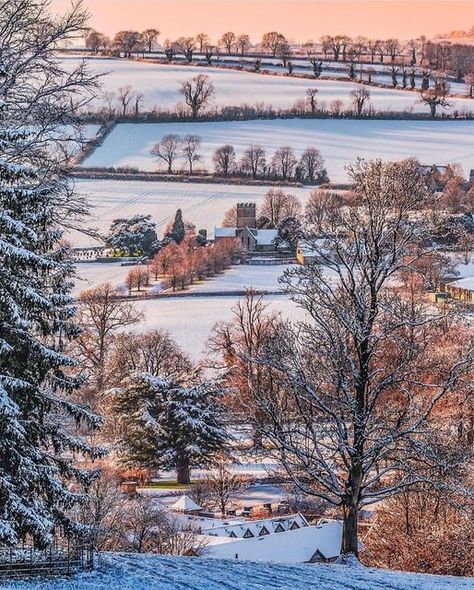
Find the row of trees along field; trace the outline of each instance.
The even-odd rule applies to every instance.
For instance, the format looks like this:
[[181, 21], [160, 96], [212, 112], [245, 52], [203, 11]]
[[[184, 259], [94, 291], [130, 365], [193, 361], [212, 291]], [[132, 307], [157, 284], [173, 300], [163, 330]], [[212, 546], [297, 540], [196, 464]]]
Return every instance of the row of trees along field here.
[[323, 35], [318, 42], [310, 41], [300, 44], [293, 43], [281, 33], [274, 31], [265, 33], [259, 43], [251, 43], [249, 35], [226, 32], [216, 42], [212, 42], [208, 34], [200, 33], [193, 37], [180, 37], [174, 41], [167, 39], [158, 45], [159, 29], [148, 29], [140, 33], [136, 31], [120, 31], [111, 39], [99, 32], [92, 30], [85, 35], [86, 47], [97, 53], [103, 51], [117, 52], [128, 57], [138, 53], [151, 53], [159, 47], [170, 61], [179, 53], [188, 61], [192, 61], [195, 51], [209, 60], [222, 54], [242, 56], [246, 54], [266, 56], [280, 59], [285, 67], [292, 56], [303, 56], [310, 60], [322, 57], [326, 60], [341, 61], [367, 62], [371, 64], [400, 61], [408, 65], [419, 65], [452, 72], [459, 81], [472, 69], [473, 48], [468, 44], [453, 40], [429, 40], [423, 36], [403, 42], [395, 38], [383, 40], [360, 36], [353, 38], [346, 35]]
[[[343, 554], [359, 554], [359, 517], [366, 506], [378, 505], [378, 525], [367, 539], [367, 559], [372, 563], [457, 574], [472, 573], [473, 530], [472, 475], [474, 416], [472, 401], [473, 333], [462, 306], [435, 307], [425, 300], [419, 277], [420, 260], [432, 254], [430, 216], [418, 214], [429, 210], [430, 200], [417, 162], [359, 161], [348, 169], [355, 189], [352, 205], [325, 208], [319, 229], [307, 226], [305, 237], [325, 263], [292, 268], [282, 282], [306, 315], [297, 326], [270, 312], [252, 293], [237, 305], [233, 322], [218, 325], [209, 346], [218, 375], [210, 380], [203, 364], [197, 366], [161, 331], [126, 333], [141, 320], [136, 307], [108, 284], [73, 300], [71, 293], [74, 271], [62, 234], [86, 211], [64, 172], [68, 158], [63, 145], [65, 121], [72, 131], [78, 122], [75, 114], [95, 91], [97, 81], [81, 63], [72, 73], [64, 71], [55, 49], [83, 32], [87, 15], [77, 3], [63, 19], [52, 19], [47, 0], [11, 0], [0, 4], [0, 46], [3, 50], [0, 83], [0, 302], [0, 504], [2, 511], [0, 546], [14, 548], [32, 539], [36, 547], [46, 547], [60, 531], [72, 541], [93, 540], [108, 533], [98, 512], [111, 497], [100, 493], [100, 484], [113, 485], [107, 466], [173, 468], [185, 482], [192, 466], [218, 464], [236, 424], [252, 426], [254, 438], [248, 450], [274, 459], [285, 479], [344, 522]], [[122, 548], [140, 551], [147, 547], [151, 522], [160, 522], [150, 503], [125, 503], [112, 519], [121, 529]], [[175, 552], [183, 531], [165, 535], [166, 525], [161, 523], [155, 551]], [[387, 539], [395, 539], [402, 550], [387, 552]], [[392, 519], [399, 507], [406, 518]]]
[[[253, 180], [265, 178], [285, 180], [294, 180], [315, 183], [321, 183], [328, 182], [327, 172], [324, 166], [324, 161], [318, 149], [312, 146], [307, 147], [298, 160], [291, 146], [282, 146], [276, 150], [268, 163], [265, 149], [259, 145], [253, 145], [244, 150], [239, 162], [234, 147], [230, 144], [218, 147], [213, 155], [214, 173], [219, 176], [250, 176]], [[188, 135], [183, 138], [176, 134], [168, 134], [152, 147], [151, 153], [158, 161], [165, 164], [167, 173], [172, 174], [174, 170], [174, 165], [179, 161], [184, 162], [190, 174], [196, 172], [195, 167], [202, 159], [199, 151], [201, 144], [201, 138], [196, 135]], [[207, 170], [199, 169], [200, 173]]]

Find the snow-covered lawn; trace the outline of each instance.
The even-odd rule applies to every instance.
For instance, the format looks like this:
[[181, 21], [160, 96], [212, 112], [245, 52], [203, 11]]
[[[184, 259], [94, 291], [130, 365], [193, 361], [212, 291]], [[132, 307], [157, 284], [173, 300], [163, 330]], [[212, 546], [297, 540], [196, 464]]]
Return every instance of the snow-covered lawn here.
[[[183, 99], [179, 93], [180, 83], [199, 73], [205, 73], [210, 76], [216, 90], [215, 101], [219, 106], [263, 103], [278, 108], [291, 108], [298, 99], [304, 99], [308, 87], [318, 87], [318, 100], [327, 105], [335, 99], [341, 99], [347, 107], [350, 102], [350, 92], [360, 85], [347, 81], [317, 81], [279, 76], [267, 76], [248, 72], [191, 66], [157, 64], [109, 58], [88, 58], [89, 70], [96, 74], [109, 74], [101, 79], [104, 91], [116, 92], [121, 87], [129, 83], [136, 92], [143, 94], [142, 108], [148, 110], [154, 107], [161, 109], [172, 109]], [[392, 110], [397, 111], [412, 110], [419, 112], [428, 112], [427, 107], [419, 103], [419, 95], [412, 92], [379, 88], [370, 88], [373, 106], [378, 110]], [[466, 99], [453, 99], [451, 104], [460, 111], [474, 109], [474, 103]], [[78, 63], [79, 57], [64, 57], [66, 66], [71, 68]], [[97, 98], [96, 104], [105, 103]]]
[[[262, 201], [269, 187], [261, 186], [245, 186], [214, 184], [96, 180], [76, 180], [77, 191], [87, 196], [92, 208], [86, 224], [106, 234], [114, 218], [128, 217], [138, 214], [150, 214], [157, 224], [157, 230], [161, 238], [168, 223], [173, 220], [177, 207], [182, 209], [185, 220], [194, 223], [198, 229], [203, 228], [208, 230], [209, 236], [213, 236], [214, 227], [220, 225], [225, 212], [239, 202], [255, 202], [258, 206]], [[93, 245], [93, 240], [84, 234], [72, 231], [67, 237], [75, 247]], [[305, 188], [291, 188], [290, 191], [298, 196], [304, 204], [312, 190]]]
[[[472, 142], [474, 130], [474, 121], [344, 120], [320, 120], [287, 119], [250, 121], [152, 124], [119, 124], [100, 146], [82, 164], [89, 167], [112, 167], [129, 166], [148, 171], [162, 169], [163, 163], [158, 163], [150, 154], [152, 147], [165, 135], [172, 133], [183, 137], [188, 134], [198, 135], [202, 141], [200, 152], [203, 158], [199, 165], [212, 170], [212, 156], [217, 147], [227, 143], [233, 144], [238, 156], [251, 144], [261, 144], [267, 151], [269, 160], [276, 149], [283, 145], [291, 146], [298, 156], [309, 145], [317, 146], [324, 158], [330, 179], [335, 182], [348, 180], [345, 167], [358, 157], [371, 158], [380, 157], [393, 160], [409, 157], [416, 157], [426, 164], [443, 164], [454, 162], [461, 164], [467, 173], [474, 167], [474, 152]], [[184, 166], [184, 161], [179, 161], [176, 166]]]
[[23, 582], [8, 582], [2, 585], [2, 590], [204, 590], [474, 590], [474, 579], [395, 572], [354, 566], [336, 565], [286, 565], [267, 563], [256, 563], [234, 560], [230, 561], [198, 558], [170, 557], [142, 554], [105, 554], [99, 568], [95, 571], [68, 578], [39, 579]]
[[[143, 314], [143, 321], [132, 329], [142, 332], [153, 329], [162, 329], [168, 331], [181, 347], [196, 360], [202, 357], [210, 334], [215, 324], [221, 321], [230, 321], [233, 317], [233, 311], [240, 298], [223, 296], [219, 297], [173, 298], [138, 301], [134, 304]], [[293, 302], [284, 296], [277, 295], [264, 297], [269, 304], [269, 311], [281, 313], [284, 318], [294, 321], [304, 318], [304, 312]]]

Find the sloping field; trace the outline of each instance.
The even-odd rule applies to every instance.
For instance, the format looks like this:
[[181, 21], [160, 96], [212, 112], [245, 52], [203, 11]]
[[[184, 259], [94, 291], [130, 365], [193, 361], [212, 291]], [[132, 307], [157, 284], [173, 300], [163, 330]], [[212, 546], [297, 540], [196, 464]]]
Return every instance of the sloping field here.
[[[251, 144], [260, 144], [267, 149], [267, 158], [281, 145], [290, 145], [298, 155], [309, 145], [317, 146], [324, 158], [330, 179], [335, 182], [348, 180], [344, 167], [358, 157], [371, 158], [381, 158], [393, 160], [409, 157], [417, 157], [425, 164], [459, 162], [467, 173], [474, 167], [474, 145], [472, 139], [474, 131], [474, 121], [452, 121], [334, 120], [279, 119], [251, 121], [148, 124], [119, 124], [106, 139], [104, 143], [84, 161], [83, 165], [93, 167], [109, 167], [130, 166], [149, 171], [163, 168], [163, 164], [157, 161], [150, 154], [152, 147], [165, 135], [172, 133], [183, 137], [187, 134], [197, 134], [202, 140], [201, 150], [202, 160], [199, 165], [212, 170], [212, 155], [216, 148], [226, 143], [232, 144], [239, 156]], [[176, 164], [177, 168], [186, 166], [182, 159]]]
[[[172, 109], [182, 98], [179, 93], [180, 83], [199, 73], [205, 73], [211, 77], [216, 89], [215, 101], [219, 106], [247, 104], [251, 105], [260, 104], [271, 105], [276, 108], [291, 108], [298, 99], [304, 99], [307, 87], [316, 87], [319, 91], [317, 99], [327, 105], [335, 99], [341, 99], [347, 107], [350, 102], [350, 92], [360, 85], [344, 81], [317, 81], [279, 76], [267, 76], [248, 72], [191, 66], [157, 64], [109, 58], [86, 58], [92, 73], [99, 74], [109, 74], [102, 79], [103, 90], [115, 92], [121, 87], [128, 84], [137, 92], [143, 94], [142, 108], [149, 111], [154, 107], [161, 109]], [[370, 88], [373, 108], [381, 110], [428, 112], [427, 107], [419, 103], [419, 95], [408, 91], [377, 88]], [[474, 109], [474, 101], [459, 99], [452, 99], [452, 107], [461, 111]], [[71, 68], [78, 63], [79, 57], [67, 56], [63, 59]], [[105, 101], [97, 99], [96, 105]]]
[[55, 579], [40, 579], [27, 582], [7, 583], [2, 586], [3, 590], [188, 590], [464, 590], [474, 590], [474, 579], [412, 574], [338, 565], [307, 565], [293, 566], [265, 563], [254, 563], [242, 561], [224, 561], [211, 559], [174, 557], [140, 554], [106, 554], [100, 568], [96, 571], [75, 577]]
[[[177, 207], [182, 209], [185, 220], [194, 223], [198, 229], [205, 228], [212, 237], [214, 227], [220, 225], [224, 213], [240, 201], [261, 203], [268, 188], [264, 186], [247, 186], [208, 184], [99, 180], [76, 180], [77, 191], [87, 196], [91, 205], [91, 215], [86, 224], [106, 234], [114, 218], [129, 217], [139, 213], [151, 215], [156, 223], [159, 236], [161, 238], [168, 224], [174, 217]], [[93, 240], [80, 232], [71, 232], [67, 237], [75, 247], [93, 245]], [[307, 189], [290, 188], [290, 191], [298, 196], [304, 204], [311, 191]]]

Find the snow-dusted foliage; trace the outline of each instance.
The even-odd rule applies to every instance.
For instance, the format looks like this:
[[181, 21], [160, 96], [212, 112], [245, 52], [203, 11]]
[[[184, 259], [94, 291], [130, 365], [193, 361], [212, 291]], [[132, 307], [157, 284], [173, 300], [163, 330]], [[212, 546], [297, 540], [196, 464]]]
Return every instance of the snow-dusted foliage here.
[[156, 230], [156, 225], [152, 220], [150, 215], [136, 215], [128, 219], [123, 218], [115, 219], [112, 224], [108, 235], [106, 239], [106, 244], [111, 248], [121, 250], [131, 255], [142, 254], [151, 255], [157, 250], [159, 245]]
[[[61, 168], [65, 159], [63, 125], [75, 123], [72, 112], [77, 104], [75, 97], [81, 88], [89, 85], [83, 67], [71, 74], [64, 74], [51, 53], [58, 43], [81, 30], [84, 25], [84, 15], [78, 7], [61, 21], [53, 21], [48, 15], [48, 1], [10, 0], [0, 2], [0, 441], [0, 544], [12, 545], [30, 534], [39, 545], [50, 541], [55, 527], [59, 525], [69, 533], [76, 527], [67, 515], [68, 509], [81, 498], [80, 489], [90, 478], [90, 474], [75, 467], [71, 459], [73, 452], [93, 456], [94, 450], [83, 440], [73, 435], [67, 425], [74, 421], [96, 425], [98, 420], [66, 397], [79, 383], [72, 375], [73, 361], [63, 354], [64, 344], [78, 332], [73, 320], [74, 312], [70, 295], [72, 268], [67, 259], [67, 249], [61, 242], [60, 220], [67, 217], [70, 221], [80, 208], [73, 198]], [[80, 484], [74, 491], [69, 482]]]
[[122, 387], [114, 391], [114, 412], [117, 417], [121, 433], [120, 448], [123, 460], [127, 465], [151, 468], [177, 469], [179, 483], [188, 483], [190, 467], [196, 467], [208, 463], [216, 452], [225, 445], [226, 435], [222, 422], [222, 408], [220, 403], [223, 392], [217, 381], [200, 382], [193, 379], [186, 382], [178, 382], [142, 373], [131, 375]]

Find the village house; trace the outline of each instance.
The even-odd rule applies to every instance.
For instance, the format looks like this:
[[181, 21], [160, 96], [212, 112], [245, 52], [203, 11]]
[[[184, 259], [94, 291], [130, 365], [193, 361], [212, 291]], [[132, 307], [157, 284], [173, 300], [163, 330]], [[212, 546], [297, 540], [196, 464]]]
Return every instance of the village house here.
[[237, 203], [237, 222], [236, 227], [223, 227], [215, 228], [214, 233], [214, 238], [217, 243], [220, 239], [231, 238], [239, 238], [245, 250], [249, 253], [277, 252], [276, 240], [278, 233], [278, 229], [257, 229], [256, 210], [256, 205], [253, 203]]
[[452, 298], [462, 302], [471, 304], [474, 303], [474, 277], [466, 277], [468, 278], [463, 278], [450, 282], [445, 285], [445, 292]]

